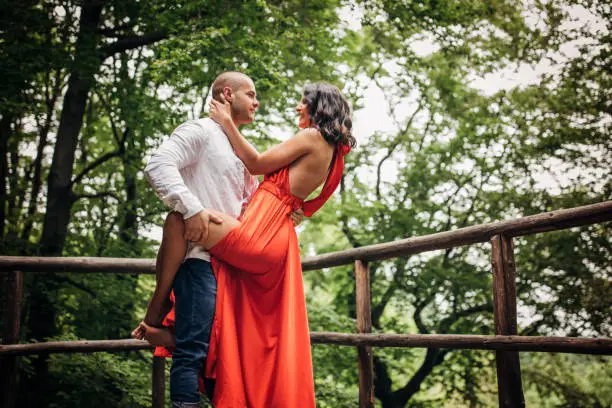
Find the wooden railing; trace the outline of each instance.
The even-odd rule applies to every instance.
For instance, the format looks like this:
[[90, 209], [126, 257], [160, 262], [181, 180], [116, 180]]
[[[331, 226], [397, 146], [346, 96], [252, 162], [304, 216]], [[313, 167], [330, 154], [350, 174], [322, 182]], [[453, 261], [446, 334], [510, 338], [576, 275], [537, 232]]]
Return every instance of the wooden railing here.
[[[524, 407], [524, 401], [518, 351], [555, 352], [612, 355], [612, 338], [528, 337], [517, 335], [516, 274], [513, 249], [513, 237], [597, 223], [612, 220], [612, 200], [602, 203], [551, 212], [429, 235], [352, 249], [303, 259], [302, 266], [304, 271], [355, 263], [356, 290], [357, 334], [325, 332], [311, 332], [311, 343], [357, 346], [358, 352], [360, 407], [374, 407], [374, 400], [372, 347], [410, 347], [495, 350], [500, 407]], [[478, 335], [414, 334], [372, 334], [369, 261], [386, 259], [488, 241], [492, 244], [492, 258], [495, 336]], [[0, 272], [4, 272], [7, 291], [3, 338], [5, 344], [0, 346], [5, 407], [13, 408], [15, 399], [17, 356], [41, 353], [65, 353], [149, 349], [147, 342], [136, 340], [121, 340], [50, 342], [18, 345], [23, 273], [90, 272], [104, 272], [138, 274], [154, 274], [154, 259], [96, 258], [41, 258], [0, 256]], [[164, 407], [164, 360], [155, 357], [153, 363], [153, 408]]]

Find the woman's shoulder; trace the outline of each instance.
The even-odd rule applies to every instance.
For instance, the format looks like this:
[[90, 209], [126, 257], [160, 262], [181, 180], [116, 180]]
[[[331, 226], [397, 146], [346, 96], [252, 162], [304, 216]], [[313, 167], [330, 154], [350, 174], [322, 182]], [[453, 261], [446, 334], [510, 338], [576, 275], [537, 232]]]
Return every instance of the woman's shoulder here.
[[307, 127], [309, 128], [300, 129], [296, 135], [296, 137], [298, 137], [302, 138], [307, 141], [314, 143], [318, 142], [325, 141], [325, 140], [321, 132], [316, 128], [312, 127]]
[[296, 136], [300, 137], [302, 141], [301, 144], [307, 146], [308, 151], [320, 160], [329, 160], [329, 156], [333, 153], [334, 146], [328, 142], [317, 128], [309, 127], [300, 130]]

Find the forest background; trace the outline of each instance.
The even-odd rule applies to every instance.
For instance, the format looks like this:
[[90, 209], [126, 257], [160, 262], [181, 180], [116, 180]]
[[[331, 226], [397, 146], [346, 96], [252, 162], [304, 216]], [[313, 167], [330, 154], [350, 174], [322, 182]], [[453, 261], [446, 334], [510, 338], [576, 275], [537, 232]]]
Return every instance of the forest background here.
[[[318, 254], [612, 199], [612, 67], [611, 6], [607, 1], [539, 0], [484, 1], [298, 0], [280, 1], [22, 0], [3, 2], [0, 33], [0, 232], [0, 253], [9, 255], [153, 258], [160, 226], [167, 211], [145, 181], [142, 171], [150, 154], [182, 121], [203, 116], [212, 81], [221, 70], [241, 70], [254, 78], [262, 106], [245, 133], [261, 150], [290, 136], [296, 127], [295, 106], [305, 83], [324, 79], [341, 87], [354, 106], [358, 146], [349, 157], [343, 182], [333, 201], [298, 229], [304, 255]], [[611, 336], [612, 326], [612, 223], [607, 223], [517, 239], [516, 254], [518, 269], [519, 335]], [[376, 332], [494, 334], [488, 245], [474, 245], [372, 264], [373, 327]], [[26, 274], [21, 341], [127, 338], [143, 314], [154, 283], [151, 276], [68, 274]], [[19, 407], [150, 407], [151, 352], [59, 354], [21, 358]], [[374, 349], [376, 402], [379, 407], [497, 407], [494, 353], [437, 349]], [[523, 381], [528, 407], [603, 407], [612, 405], [612, 366], [608, 357], [521, 353]], [[311, 331], [355, 331], [354, 279], [350, 267], [304, 273]], [[358, 407], [356, 351], [349, 347], [315, 345], [313, 351], [317, 399], [319, 407]]]

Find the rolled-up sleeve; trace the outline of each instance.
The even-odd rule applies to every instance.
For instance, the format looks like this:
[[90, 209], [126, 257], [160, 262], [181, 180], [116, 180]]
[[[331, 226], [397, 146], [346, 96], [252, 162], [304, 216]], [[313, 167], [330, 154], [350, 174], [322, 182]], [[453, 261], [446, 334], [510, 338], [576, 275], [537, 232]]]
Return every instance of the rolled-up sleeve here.
[[182, 214], [184, 219], [191, 217], [204, 209], [200, 201], [189, 189], [179, 171], [195, 164], [197, 160], [203, 157], [202, 153], [208, 142], [209, 133], [193, 120], [180, 125], [152, 156], [145, 168], [146, 177], [153, 188], [165, 205]]

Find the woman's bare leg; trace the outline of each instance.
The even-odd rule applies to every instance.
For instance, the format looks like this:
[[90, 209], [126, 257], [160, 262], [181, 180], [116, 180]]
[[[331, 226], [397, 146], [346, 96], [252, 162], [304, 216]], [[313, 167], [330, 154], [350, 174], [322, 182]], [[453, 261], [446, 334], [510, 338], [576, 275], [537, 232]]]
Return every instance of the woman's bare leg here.
[[207, 211], [223, 220], [222, 224], [218, 224], [211, 222], [209, 222], [208, 236], [203, 240], [196, 243], [197, 244], [206, 250], [209, 250], [219, 242], [233, 229], [240, 226], [241, 222], [229, 215], [219, 211], [210, 209], [206, 209]]
[[[180, 213], [172, 212], [166, 218], [163, 229], [162, 241], [156, 259], [156, 286], [153, 294], [148, 306], [144, 319], [144, 323], [149, 326], [161, 326], [164, 317], [171, 309], [171, 305], [169, 297], [172, 287], [174, 279], [183, 260], [187, 249], [187, 241], [183, 238], [184, 230], [184, 224]], [[133, 331], [132, 336], [141, 339], [145, 336], [140, 325], [138, 328]]]
[[[132, 333], [132, 337], [139, 339], [146, 339], [152, 346], [174, 346], [174, 336], [168, 329], [160, 327], [161, 321], [169, 309], [165, 310], [165, 303], [168, 298], [175, 276], [183, 260], [188, 243], [183, 239], [184, 227], [182, 219], [178, 213], [171, 213], [167, 218], [164, 227], [164, 233], [158, 256], [156, 267], [157, 285], [147, 311], [147, 316], [155, 317], [160, 315], [155, 310], [166, 311], [161, 316], [158, 324], [150, 323], [146, 318]], [[209, 232], [207, 238], [197, 243], [207, 250], [211, 248], [224, 238], [232, 229], [240, 225], [239, 221], [229, 215], [215, 210], [206, 209], [223, 220], [221, 224], [209, 222]], [[180, 260], [177, 259], [176, 254], [178, 247], [182, 248]], [[178, 243], [183, 243], [184, 247]]]

